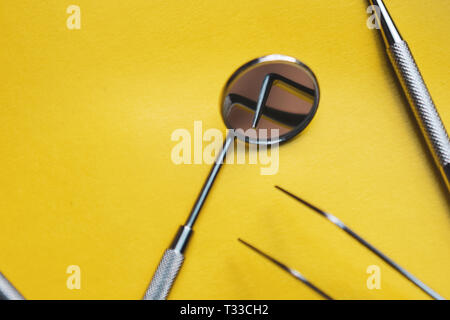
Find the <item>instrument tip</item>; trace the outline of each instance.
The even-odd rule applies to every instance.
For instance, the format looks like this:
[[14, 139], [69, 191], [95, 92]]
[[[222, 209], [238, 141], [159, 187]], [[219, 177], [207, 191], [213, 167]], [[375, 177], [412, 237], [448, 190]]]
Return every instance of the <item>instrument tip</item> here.
[[293, 198], [311, 209], [322, 215], [326, 215], [325, 212], [312, 204], [303, 199], [298, 196], [295, 195], [288, 191], [277, 185], [275, 185], [275, 188], [283, 192], [289, 196]]
[[240, 242], [260, 255], [271, 261], [280, 267], [286, 270], [290, 269], [288, 268], [283, 264], [267, 254], [245, 241], [240, 238], [238, 238], [238, 242], [239, 240]]
[[294, 269], [292, 269], [279, 261], [260, 250], [251, 245], [245, 241], [239, 238], [238, 237], [238, 241], [239, 241], [270, 261], [285, 271], [298, 280], [302, 282], [306, 285], [324, 298], [327, 299], [332, 300], [332, 298], [317, 287], [306, 279], [301, 273]]

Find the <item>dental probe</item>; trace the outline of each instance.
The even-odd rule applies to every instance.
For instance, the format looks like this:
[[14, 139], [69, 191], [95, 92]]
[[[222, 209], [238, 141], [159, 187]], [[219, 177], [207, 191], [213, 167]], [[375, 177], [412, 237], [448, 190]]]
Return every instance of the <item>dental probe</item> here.
[[297, 196], [282, 188], [278, 186], [274, 186], [278, 189], [311, 209], [326, 218], [331, 222], [344, 231], [349, 235], [384, 261], [401, 274], [415, 285], [425, 292], [429, 296], [437, 300], [445, 300], [445, 299], [405, 269], [399, 265], [368, 242], [347, 226], [340, 220], [335, 216], [320, 209], [311, 204]]
[[306, 285], [324, 298], [328, 300], [334, 300], [329, 295], [323, 292], [323, 291], [313, 284], [307, 279], [299, 272], [296, 270], [289, 267], [270, 256], [243, 240], [239, 238], [238, 241], [239, 241], [248, 247], [267, 259], [288, 273], [292, 276]]
[[412, 55], [408, 45], [401, 36], [382, 0], [368, 0], [371, 4], [377, 7], [375, 11], [377, 20], [386, 46], [386, 50], [392, 65], [401, 84], [413, 112], [438, 167], [449, 191], [450, 191], [450, 141], [444, 125], [437, 111], [430, 94]]

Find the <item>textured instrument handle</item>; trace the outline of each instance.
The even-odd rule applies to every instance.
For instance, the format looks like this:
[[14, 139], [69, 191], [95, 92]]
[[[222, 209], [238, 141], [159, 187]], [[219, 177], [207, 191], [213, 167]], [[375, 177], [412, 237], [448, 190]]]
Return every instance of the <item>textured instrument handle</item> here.
[[447, 133], [418, 68], [406, 42], [396, 42], [387, 49], [390, 59], [395, 70], [399, 76], [400, 81], [418, 122], [421, 128], [424, 132], [427, 140], [437, 160], [443, 168], [449, 167], [450, 161], [450, 142]]
[[24, 300], [24, 298], [17, 290], [6, 278], [1, 272], [0, 275], [0, 300]]
[[177, 251], [171, 249], [167, 249], [164, 254], [160, 262], [148, 288], [143, 298], [145, 300], [165, 300], [181, 267], [184, 260], [184, 255]]

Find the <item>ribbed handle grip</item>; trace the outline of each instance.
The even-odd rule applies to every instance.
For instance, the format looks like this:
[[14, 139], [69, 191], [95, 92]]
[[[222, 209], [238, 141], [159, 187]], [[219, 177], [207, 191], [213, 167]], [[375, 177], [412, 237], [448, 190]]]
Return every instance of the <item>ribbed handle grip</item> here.
[[0, 275], [0, 300], [24, 300], [24, 298], [17, 290], [6, 278], [1, 272]]
[[165, 300], [181, 267], [184, 260], [184, 255], [177, 251], [171, 249], [167, 249], [164, 254], [160, 262], [148, 288], [143, 298], [145, 300]]
[[387, 50], [395, 71], [399, 74], [399, 78], [410, 104], [422, 130], [423, 130], [437, 160], [443, 168], [450, 164], [450, 142], [447, 133], [426, 86], [419, 70], [406, 42], [402, 41], [391, 45]]

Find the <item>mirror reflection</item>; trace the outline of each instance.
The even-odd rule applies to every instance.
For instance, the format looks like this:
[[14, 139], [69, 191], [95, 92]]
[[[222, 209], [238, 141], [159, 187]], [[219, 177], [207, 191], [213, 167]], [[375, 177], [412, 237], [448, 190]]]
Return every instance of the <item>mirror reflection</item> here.
[[[223, 93], [222, 116], [228, 128], [238, 130], [238, 137], [251, 143], [267, 143], [282, 142], [302, 131], [311, 120], [317, 108], [319, 97], [319, 92], [317, 82], [312, 72], [305, 66], [293, 58], [277, 55], [276, 57], [270, 56], [254, 60], [236, 71], [226, 86]], [[248, 130], [253, 128], [257, 130]]]

